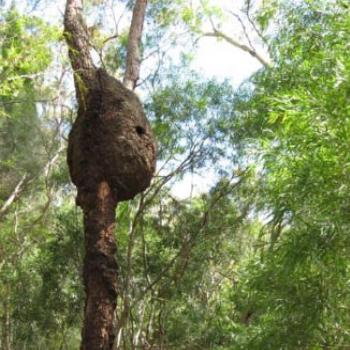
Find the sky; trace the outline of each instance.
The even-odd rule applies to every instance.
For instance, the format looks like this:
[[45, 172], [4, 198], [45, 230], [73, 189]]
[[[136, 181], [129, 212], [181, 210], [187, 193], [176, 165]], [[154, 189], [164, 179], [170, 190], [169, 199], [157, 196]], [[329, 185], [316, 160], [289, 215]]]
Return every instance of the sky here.
[[[214, 76], [220, 79], [229, 78], [232, 82], [234, 86], [238, 86], [241, 82], [249, 77], [252, 73], [261, 68], [261, 64], [247, 53], [239, 49], [224, 41], [219, 41], [211, 37], [204, 37], [199, 42], [199, 49], [196, 58], [195, 64], [198, 69], [206, 74]], [[220, 29], [227, 35], [244, 44], [248, 44], [243, 34], [242, 27], [237, 18], [232, 15], [232, 13], [239, 15], [244, 20], [244, 16], [241, 11], [244, 6], [245, 0], [215, 0], [211, 2], [222, 9], [224, 14], [224, 21]], [[254, 46], [262, 56], [267, 56], [260, 44], [261, 40], [257, 36], [251, 29], [248, 22], [244, 21], [246, 28], [248, 34]], [[204, 31], [213, 31], [210, 22], [205, 25]], [[261, 0], [256, 0], [251, 2], [258, 4]]]
[[209, 37], [201, 39], [198, 51], [193, 63], [194, 68], [209, 77], [216, 77], [221, 80], [226, 79], [230, 79], [234, 86], [238, 86], [254, 72], [261, 68], [261, 64], [247, 53], [223, 41], [218, 41], [214, 38]]
[[[238, 86], [242, 81], [246, 79], [255, 71], [261, 68], [261, 64], [247, 53], [244, 52], [223, 41], [219, 41], [211, 37], [204, 37], [198, 41], [198, 49], [193, 61], [193, 68], [201, 72], [207, 77], [215, 77], [221, 80], [229, 78], [234, 86]], [[213, 0], [212, 3], [216, 4], [228, 14], [225, 17], [226, 21], [222, 28], [225, 33], [232, 36], [240, 41], [244, 42], [244, 39], [240, 33], [242, 33], [241, 27], [239, 23], [233, 16], [228, 13], [232, 12], [239, 13], [244, 4], [244, 0]], [[65, 0], [40, 0], [37, 15], [42, 16], [41, 8], [45, 8], [45, 19], [51, 22], [58, 23], [63, 22], [63, 15], [65, 4]], [[115, 7], [116, 2], [112, 0], [105, 2], [108, 4]], [[264, 54], [263, 49], [259, 47], [259, 43], [255, 42], [260, 53]], [[19, 7], [25, 0], [15, 0]], [[248, 29], [248, 32], [254, 41], [254, 33]], [[204, 30], [209, 31], [211, 30], [209, 23]], [[200, 0], [188, 0], [190, 4]], [[31, 0], [34, 4], [39, 0]]]
[[[209, 77], [216, 77], [219, 79], [231, 79], [233, 86], [238, 86], [253, 73], [257, 70], [261, 68], [261, 64], [247, 53], [222, 40], [218, 40], [212, 37], [204, 37], [199, 42], [199, 48], [194, 63], [194, 67]], [[217, 0], [212, 3], [219, 5], [224, 12], [225, 21], [220, 29], [227, 35], [232, 37], [242, 43], [247, 44], [242, 32], [241, 24], [238, 21], [231, 13], [240, 14], [244, 4], [244, 0]], [[247, 32], [257, 51], [264, 56], [267, 56], [260, 44], [260, 41], [255, 34], [246, 23]], [[207, 23], [203, 31], [212, 31], [210, 23]]]
[[[229, 79], [234, 87], [238, 87], [241, 83], [252, 75], [256, 71], [262, 67], [258, 61], [245, 52], [224, 41], [220, 41], [211, 37], [204, 37], [199, 42], [198, 50], [192, 63], [193, 68], [198, 71], [208, 78], [214, 77], [220, 80]], [[173, 186], [172, 191], [173, 195], [181, 199], [187, 198], [191, 195], [197, 195], [208, 190], [215, 183], [216, 179], [215, 173], [207, 168], [202, 174], [186, 175], [182, 181], [178, 182]], [[237, 39], [242, 40], [239, 34], [242, 31], [239, 23], [228, 16], [227, 23], [222, 27], [222, 31], [229, 35], [232, 34]], [[223, 8], [239, 13], [239, 8], [241, 10], [244, 0], [219, 0]], [[251, 36], [256, 48], [263, 56], [267, 56], [257, 40], [254, 41], [254, 33], [248, 30], [248, 34]], [[210, 27], [205, 29], [210, 31]]]

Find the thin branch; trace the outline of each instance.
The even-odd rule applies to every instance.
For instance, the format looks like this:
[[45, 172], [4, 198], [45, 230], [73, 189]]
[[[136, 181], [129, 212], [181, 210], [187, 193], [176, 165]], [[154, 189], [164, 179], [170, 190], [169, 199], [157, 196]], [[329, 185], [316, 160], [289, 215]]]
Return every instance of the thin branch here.
[[126, 87], [132, 90], [135, 89], [140, 73], [141, 56], [140, 51], [140, 47], [141, 39], [147, 4], [147, 0], [136, 0], [134, 8], [128, 39], [127, 55], [126, 62], [126, 69], [123, 82]]
[[265, 37], [262, 33], [257, 27], [254, 21], [251, 17], [250, 13], [251, 7], [251, 1], [249, 0], [247, 0], [247, 4], [246, 11], [244, 11], [249, 22], [254, 30], [260, 38], [267, 46], [268, 48], [268, 43]]
[[114, 6], [113, 0], [111, 2], [110, 11], [112, 14], [115, 27], [115, 32], [118, 33], [119, 31], [119, 26], [122, 20], [128, 12], [128, 7], [129, 6], [125, 5], [123, 10], [122, 10], [120, 15], [117, 20], [114, 9], [115, 5]]
[[232, 11], [229, 12], [233, 15], [231, 16], [235, 17], [238, 20], [242, 28], [244, 35], [248, 42], [250, 47], [254, 50], [256, 50], [255, 49], [248, 34], [247, 28], [246, 27], [241, 17], [237, 14]]
[[[28, 174], [24, 174], [16, 186], [12, 193], [5, 202], [0, 209], [0, 219], [4, 216], [11, 205], [17, 200], [24, 189], [26, 185], [27, 187], [36, 177], [28, 178]], [[63, 151], [64, 147], [62, 144], [53, 157], [47, 161], [43, 168], [39, 171], [38, 176], [40, 176], [44, 172], [46, 186], [47, 188], [47, 178], [49, 175], [50, 170], [51, 170], [55, 163], [58, 159], [60, 153]], [[33, 223], [36, 224], [37, 220]], [[51, 200], [49, 198], [49, 203]]]
[[[233, 189], [238, 187], [244, 180], [244, 176], [238, 178], [238, 182], [232, 183], [233, 179], [236, 179], [237, 177], [233, 175], [230, 180], [226, 185], [218, 194], [211, 199], [207, 208], [203, 213], [200, 221], [199, 226], [194, 234], [190, 236], [188, 240], [185, 241], [181, 248], [164, 268], [152, 282], [147, 284], [141, 295], [136, 299], [137, 302], [143, 299], [148, 292], [152, 290], [155, 285], [159, 283], [175, 264], [184, 253], [188, 249], [187, 256], [188, 259], [189, 255], [195, 244], [197, 239], [200, 235], [204, 228], [208, 225], [210, 218], [210, 213], [224, 196], [231, 192]], [[237, 218], [237, 222], [239, 222], [247, 215], [247, 211], [244, 210], [241, 215]]]
[[17, 199], [20, 193], [22, 192], [24, 183], [27, 178], [27, 174], [25, 173], [20, 180], [12, 193], [5, 202], [0, 209], [0, 218], [4, 215], [13, 202]]
[[65, 145], [62, 143], [57, 151], [52, 158], [48, 160], [48, 161], [45, 165], [43, 170], [46, 182], [49, 175], [50, 171], [58, 159], [58, 156], [59, 158], [61, 152], [65, 149]]
[[240, 49], [248, 53], [253, 57], [257, 59], [263, 66], [268, 67], [270, 66], [270, 63], [264, 59], [261, 55], [254, 50], [248, 46], [240, 43], [219, 30], [215, 28], [213, 28], [213, 32], [209, 32], [203, 33], [203, 36], [210, 37], [221, 38], [225, 40], [227, 42], [235, 47]]
[[104, 40], [102, 44], [104, 45], [108, 42], [119, 37], [119, 34], [117, 33], [105, 39]]

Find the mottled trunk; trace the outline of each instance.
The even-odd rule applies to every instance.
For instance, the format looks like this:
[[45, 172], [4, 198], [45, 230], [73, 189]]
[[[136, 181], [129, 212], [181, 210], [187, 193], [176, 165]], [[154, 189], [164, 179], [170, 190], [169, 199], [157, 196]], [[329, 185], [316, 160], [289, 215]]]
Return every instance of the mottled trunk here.
[[[79, 106], [78, 115], [69, 134], [67, 158], [71, 179], [78, 189], [77, 202], [84, 212], [85, 246], [85, 255], [83, 273], [86, 298], [81, 350], [112, 350], [114, 341], [114, 317], [117, 295], [117, 264], [115, 259], [116, 245], [114, 233], [115, 227], [115, 211], [117, 202], [130, 199], [147, 188], [155, 171], [156, 153], [156, 144], [150, 127], [139, 99], [134, 92], [128, 89], [119, 81], [110, 75], [103, 69], [94, 66], [89, 50], [89, 40], [87, 28], [82, 13], [83, 7], [82, 0], [67, 0], [64, 22], [69, 55], [74, 74], [76, 93]], [[132, 41], [136, 39], [136, 45], [140, 40], [146, 0], [137, 0], [143, 5], [141, 15], [134, 15], [130, 31], [134, 33]], [[130, 78], [136, 83], [139, 69], [139, 63]], [[139, 60], [128, 53], [129, 61], [134, 62]], [[137, 26], [136, 32], [132, 26]]]
[[126, 67], [125, 74], [123, 82], [125, 86], [129, 89], [134, 90], [139, 79], [141, 60], [140, 46], [144, 22], [146, 11], [147, 4], [147, 0], [136, 0], [134, 7], [133, 14], [128, 37], [128, 42], [126, 62]]
[[95, 196], [91, 196], [88, 203], [84, 203], [85, 250], [84, 269], [84, 280], [86, 296], [84, 322], [81, 350], [111, 350], [114, 342], [113, 325], [114, 314], [116, 306], [117, 286], [117, 266], [115, 258], [116, 244], [114, 235], [115, 223], [115, 210], [117, 203], [107, 182], [101, 182], [98, 186]]

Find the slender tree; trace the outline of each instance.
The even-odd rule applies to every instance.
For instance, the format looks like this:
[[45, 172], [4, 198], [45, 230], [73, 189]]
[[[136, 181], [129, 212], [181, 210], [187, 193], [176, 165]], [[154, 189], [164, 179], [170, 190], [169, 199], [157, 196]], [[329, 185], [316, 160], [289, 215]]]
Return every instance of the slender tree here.
[[118, 202], [130, 199], [148, 187], [155, 169], [156, 148], [153, 136], [139, 99], [128, 87], [135, 87], [139, 74], [139, 51], [137, 47], [140, 41], [146, 3], [144, 0], [136, 2], [130, 31], [131, 35], [129, 42], [125, 86], [119, 81], [109, 75], [104, 69], [96, 68], [90, 55], [88, 31], [82, 16], [82, 0], [67, 0], [64, 22], [66, 39], [69, 49], [69, 56], [73, 70], [78, 106], [78, 115], [69, 136], [68, 155], [68, 162], [71, 178], [78, 190], [77, 203], [82, 209], [84, 214], [85, 248], [85, 255], [83, 273], [86, 296], [81, 350], [112, 349], [114, 341], [114, 327], [113, 323], [118, 289], [117, 282], [117, 263], [115, 258], [116, 246], [114, 234], [115, 228], [115, 210]]
[[147, 0], [137, 0], [135, 3], [128, 39], [127, 55], [126, 62], [126, 69], [124, 77], [123, 82], [126, 87], [131, 89], [135, 89], [139, 76], [141, 60], [140, 51], [140, 45], [143, 27], [147, 4]]

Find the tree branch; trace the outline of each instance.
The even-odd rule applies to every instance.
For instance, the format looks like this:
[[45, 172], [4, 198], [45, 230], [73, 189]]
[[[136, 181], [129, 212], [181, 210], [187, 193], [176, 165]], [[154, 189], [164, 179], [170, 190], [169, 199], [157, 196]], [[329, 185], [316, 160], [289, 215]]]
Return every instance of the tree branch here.
[[251, 17], [251, 1], [249, 0], [247, 0], [246, 9], [245, 11], [244, 11], [249, 22], [254, 30], [260, 38], [266, 45], [269, 48], [268, 43], [265, 37], [261, 31], [259, 30], [254, 21]]
[[13, 192], [12, 193], [5, 202], [0, 209], [0, 218], [3, 216], [11, 205], [17, 198], [21, 192], [22, 192], [24, 183], [27, 177], [27, 174], [24, 174], [16, 186]]
[[213, 32], [209, 32], [203, 33], [203, 36], [210, 37], [221, 38], [225, 40], [227, 42], [235, 47], [240, 49], [248, 53], [253, 57], [257, 59], [263, 66], [268, 67], [270, 66], [270, 63], [263, 58], [259, 53], [248, 46], [240, 43], [219, 30], [215, 28], [213, 28]]
[[75, 75], [75, 82], [77, 90], [81, 93], [82, 88], [80, 78], [84, 84], [89, 82], [95, 71], [95, 68], [90, 53], [89, 46], [89, 34], [82, 14], [83, 8], [82, 0], [67, 0], [64, 18], [64, 33], [69, 49], [69, 56]]
[[141, 39], [147, 4], [147, 0], [136, 0], [134, 8], [129, 34], [128, 41], [127, 53], [126, 64], [126, 69], [123, 82], [126, 87], [132, 90], [135, 89], [137, 82], [139, 78], [140, 70], [141, 59], [140, 48]]
[[245, 37], [246, 38], [249, 45], [253, 50], [255, 50], [254, 45], [253, 45], [249, 35], [246, 27], [241, 17], [237, 14], [232, 11], [229, 11], [232, 15], [234, 17], [237, 19], [241, 26], [243, 31], [243, 33]]

